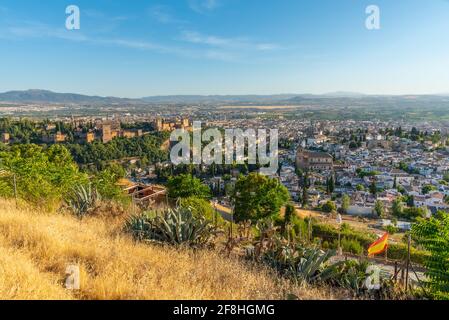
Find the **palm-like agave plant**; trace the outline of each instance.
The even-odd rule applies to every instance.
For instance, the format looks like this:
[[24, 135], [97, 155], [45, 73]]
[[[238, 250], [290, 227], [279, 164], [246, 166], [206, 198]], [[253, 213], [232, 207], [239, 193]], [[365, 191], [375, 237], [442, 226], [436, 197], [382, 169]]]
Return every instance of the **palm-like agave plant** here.
[[307, 248], [294, 266], [294, 278], [300, 283], [306, 282], [309, 283], [319, 280], [326, 280], [326, 278], [334, 276], [334, 272], [335, 270], [332, 266], [328, 264], [328, 260], [335, 255], [336, 251], [334, 250], [323, 251], [319, 249], [313, 248]]
[[95, 189], [89, 184], [87, 185], [79, 185], [74, 188], [67, 198], [66, 202], [72, 212], [79, 217], [82, 217], [88, 214], [96, 208], [100, 200], [100, 196], [96, 189]]
[[276, 246], [272, 249], [264, 253], [263, 258], [264, 262], [286, 276], [293, 279], [300, 284], [305, 283], [311, 283], [319, 280], [323, 281], [336, 276], [337, 269], [328, 263], [330, 258], [335, 255], [335, 250], [325, 251], [312, 247], [307, 248], [300, 245], [286, 243], [278, 240]]
[[366, 271], [370, 265], [368, 261], [364, 260], [360, 261], [354, 260], [349, 260], [345, 261], [341, 261], [333, 265], [337, 274], [333, 277], [328, 279], [330, 283], [338, 286], [343, 288], [352, 290], [356, 295], [360, 294], [364, 287], [365, 281], [367, 276]]
[[133, 234], [135, 238], [139, 240], [160, 242], [175, 245], [187, 245], [193, 247], [202, 246], [208, 243], [217, 232], [217, 230], [210, 221], [203, 218], [194, 216], [190, 208], [178, 207], [174, 209], [168, 209], [161, 212], [152, 211], [133, 218], [127, 223], [127, 227]]

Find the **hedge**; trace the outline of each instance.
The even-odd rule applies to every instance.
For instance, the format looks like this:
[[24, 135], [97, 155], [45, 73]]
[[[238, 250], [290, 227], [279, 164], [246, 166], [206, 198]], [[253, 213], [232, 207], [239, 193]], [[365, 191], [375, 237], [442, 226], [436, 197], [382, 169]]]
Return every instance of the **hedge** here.
[[[312, 227], [313, 233], [313, 237], [318, 237], [327, 242], [330, 243], [338, 239], [338, 230], [334, 227], [332, 225], [326, 224], [313, 223]], [[370, 244], [377, 239], [376, 235], [369, 233], [364, 233], [352, 230], [345, 230], [341, 232], [341, 238], [357, 241], [363, 246], [365, 252], [366, 252]], [[389, 259], [398, 260], [403, 260], [407, 258], [407, 245], [403, 244], [389, 244], [387, 255]], [[423, 264], [428, 257], [429, 256], [427, 252], [412, 247], [410, 254], [412, 263]]]

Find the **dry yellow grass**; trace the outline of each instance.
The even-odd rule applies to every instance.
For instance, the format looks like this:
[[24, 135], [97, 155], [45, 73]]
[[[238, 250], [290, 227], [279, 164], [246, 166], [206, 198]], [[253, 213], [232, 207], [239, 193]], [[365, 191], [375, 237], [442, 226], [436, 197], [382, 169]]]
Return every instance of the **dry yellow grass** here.
[[[333, 298], [330, 293], [320, 289], [293, 287], [286, 282], [275, 277], [266, 270], [259, 267], [249, 266], [234, 258], [227, 258], [216, 252], [202, 251], [178, 250], [174, 248], [149, 245], [134, 242], [129, 236], [121, 232], [117, 222], [102, 218], [89, 218], [79, 220], [69, 215], [46, 213], [38, 213], [28, 208], [15, 209], [14, 203], [0, 199], [0, 299], [284, 299], [287, 293], [292, 293], [303, 299]], [[72, 263], [79, 264], [81, 272], [81, 289], [75, 292], [63, 288], [66, 266]]]

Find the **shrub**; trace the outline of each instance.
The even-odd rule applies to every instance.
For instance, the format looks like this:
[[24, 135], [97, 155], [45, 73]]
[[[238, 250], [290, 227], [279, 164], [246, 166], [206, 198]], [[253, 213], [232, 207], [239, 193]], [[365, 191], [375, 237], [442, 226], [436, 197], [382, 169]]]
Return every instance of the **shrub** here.
[[328, 213], [335, 212], [337, 209], [336, 204], [332, 201], [327, 201], [322, 207], [322, 211]]
[[[363, 254], [364, 250], [362, 245], [356, 240], [344, 238], [342, 238], [341, 241], [341, 245], [343, 252], [351, 253], [354, 254], [359, 255]], [[338, 248], [338, 239], [335, 239], [332, 245], [333, 248]]]
[[103, 199], [114, 200], [119, 202], [125, 204], [130, 202], [130, 197], [124, 194], [121, 188], [117, 184], [118, 180], [120, 179], [120, 175], [117, 174], [114, 169], [108, 168], [98, 173], [92, 180], [93, 185]]
[[[338, 230], [331, 225], [325, 224], [312, 224], [313, 232], [313, 236], [317, 236], [330, 243], [333, 243], [335, 239], [338, 239]], [[369, 233], [365, 233], [353, 230], [348, 231], [341, 231], [341, 237], [358, 241], [365, 250], [369, 247], [370, 244], [374, 242], [377, 238], [374, 234]], [[407, 256], [407, 246], [403, 244], [389, 244], [388, 251], [388, 258], [398, 260], [404, 260]], [[411, 247], [411, 261], [419, 264], [423, 264], [425, 260], [428, 256], [427, 252]]]
[[[401, 244], [389, 244], [388, 247], [387, 253], [387, 257], [390, 259], [397, 260], [403, 260], [407, 259], [407, 245]], [[429, 255], [426, 251], [419, 250], [415, 248], [411, 247], [410, 253], [411, 261], [418, 264], [424, 265], [425, 261], [428, 259]]]
[[204, 218], [209, 221], [216, 223], [218, 225], [222, 225], [226, 222], [219, 213], [215, 211], [210, 202], [204, 199], [200, 198], [192, 197], [188, 197], [190, 198], [180, 199], [179, 204], [181, 207], [190, 208], [194, 216], [198, 218]]
[[67, 193], [71, 192], [75, 185], [87, 182], [87, 175], [80, 173], [76, 164], [67, 149], [61, 145], [53, 145], [47, 149], [33, 144], [13, 145], [5, 151], [0, 151], [0, 162], [4, 170], [6, 170], [11, 177], [0, 178], [2, 186], [6, 189], [5, 196], [10, 195], [13, 185], [12, 175], [16, 175], [18, 197], [30, 202], [50, 209], [59, 206], [60, 202]]
[[308, 236], [308, 226], [305, 220], [299, 218], [295, 216], [293, 219], [292, 226], [292, 231], [294, 232], [295, 236], [299, 238], [299, 240], [302, 240], [307, 238]]
[[398, 232], [399, 230], [399, 228], [393, 225], [389, 225], [384, 228], [386, 232], [387, 232], [391, 235], [392, 235]]

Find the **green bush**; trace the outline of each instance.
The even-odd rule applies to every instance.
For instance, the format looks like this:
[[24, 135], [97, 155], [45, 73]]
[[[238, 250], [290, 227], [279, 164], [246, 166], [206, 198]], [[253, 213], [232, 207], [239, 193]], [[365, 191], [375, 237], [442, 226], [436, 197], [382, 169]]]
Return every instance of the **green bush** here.
[[192, 197], [180, 199], [179, 204], [181, 207], [190, 208], [194, 216], [200, 218], [202, 217], [212, 222], [217, 223], [217, 225], [221, 225], [225, 224], [225, 221], [221, 215], [217, 212], [215, 210], [210, 203], [210, 202], [204, 199], [200, 198]]
[[[327, 224], [314, 223], [312, 226], [313, 232], [313, 236], [317, 236], [332, 243], [334, 239], [338, 239], [338, 229], [337, 229], [331, 225]], [[377, 239], [375, 235], [368, 233], [364, 233], [360, 232], [350, 229], [348, 230], [342, 227], [341, 233], [341, 237], [344, 237], [348, 239], [357, 240], [363, 247], [367, 248], [371, 243]]]
[[5, 151], [0, 151], [0, 162], [3, 169], [7, 171], [9, 176], [0, 179], [5, 196], [10, 196], [13, 189], [13, 182], [12, 175], [16, 175], [18, 197], [37, 205], [49, 208], [58, 207], [64, 196], [78, 184], [87, 182], [88, 177], [79, 171], [68, 150], [63, 145], [53, 145], [47, 148], [32, 144], [26, 145], [15, 145], [9, 148]]
[[[407, 259], [407, 245], [401, 244], [389, 244], [388, 249], [387, 255], [389, 259], [398, 260], [403, 260]], [[429, 254], [425, 251], [419, 250], [417, 249], [412, 247], [410, 251], [411, 257], [411, 261], [415, 263], [423, 265], [428, 257], [429, 259]]]
[[307, 239], [308, 235], [308, 226], [306, 221], [295, 216], [292, 221], [292, 230], [297, 238], [300, 240], [302, 240]]
[[[322, 238], [324, 244], [324, 241], [333, 244], [335, 239], [338, 239], [338, 230], [331, 225], [317, 223], [312, 225], [313, 231], [313, 236]], [[366, 252], [367, 248], [377, 239], [376, 235], [369, 233], [364, 233], [353, 230], [349, 231], [341, 231], [341, 237], [350, 240], [356, 240], [363, 248]], [[407, 246], [403, 244], [389, 244], [387, 255], [389, 259], [400, 260], [406, 259], [407, 255]], [[422, 265], [428, 256], [427, 252], [411, 247], [411, 261]]]
[[391, 235], [395, 234], [395, 233], [399, 232], [399, 228], [393, 225], [389, 225], [387, 226], [383, 229]]
[[323, 212], [329, 213], [333, 212], [337, 210], [336, 204], [332, 201], [327, 201], [321, 208]]
[[[341, 241], [341, 245], [343, 252], [351, 253], [354, 254], [359, 255], [363, 254], [364, 250], [361, 244], [356, 240], [344, 238], [342, 238]], [[334, 240], [333, 246], [334, 248], [338, 248], [338, 239]]]

